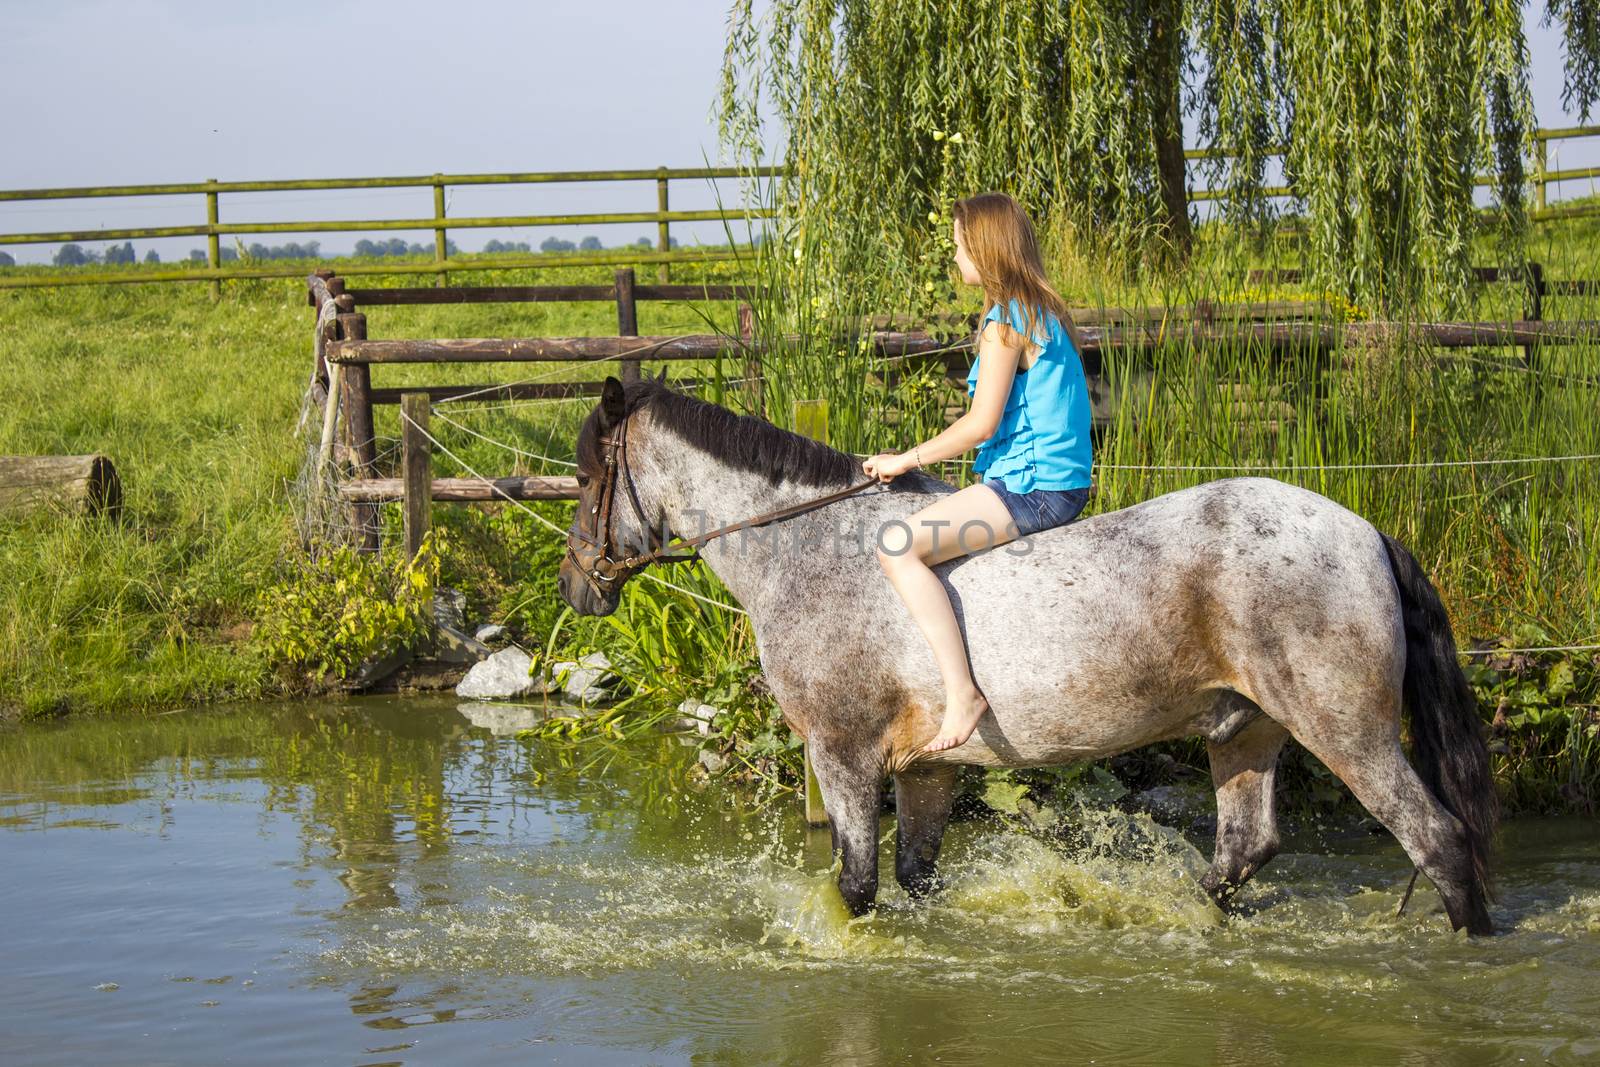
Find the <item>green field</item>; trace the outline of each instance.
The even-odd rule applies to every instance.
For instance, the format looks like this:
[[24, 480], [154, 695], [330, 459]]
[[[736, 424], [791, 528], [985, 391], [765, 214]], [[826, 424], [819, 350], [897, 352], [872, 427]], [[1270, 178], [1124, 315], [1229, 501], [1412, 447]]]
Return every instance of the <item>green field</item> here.
[[[290, 490], [302, 456], [292, 433], [310, 368], [311, 313], [300, 282], [228, 283], [221, 303], [213, 305], [203, 284], [114, 286], [0, 291], [0, 385], [6, 397], [6, 417], [0, 421], [0, 454], [107, 453], [122, 475], [126, 506], [120, 518], [85, 519], [41, 514], [0, 524], [0, 703], [8, 715], [129, 710], [257, 694], [274, 684], [270, 667], [249, 637], [258, 594], [297, 543]], [[428, 309], [382, 308], [369, 315], [372, 337], [614, 334], [616, 312], [611, 304], [531, 304]], [[641, 332], [706, 332], [701, 311], [681, 304], [641, 303]], [[609, 282], [609, 269], [461, 277], [458, 283]], [[483, 369], [397, 367], [376, 373], [378, 384], [468, 380]], [[508, 474], [512, 458], [467, 439], [475, 463]], [[571, 454], [570, 434], [527, 447]], [[379, 434], [393, 438], [395, 409], [379, 409]], [[556, 423], [575, 427], [581, 402], [534, 407], [573, 409]], [[580, 377], [584, 368], [557, 367], [556, 378]], [[732, 321], [732, 310], [713, 308], [717, 318]], [[697, 276], [680, 266], [674, 281]], [[494, 432], [521, 428], [517, 418]]]

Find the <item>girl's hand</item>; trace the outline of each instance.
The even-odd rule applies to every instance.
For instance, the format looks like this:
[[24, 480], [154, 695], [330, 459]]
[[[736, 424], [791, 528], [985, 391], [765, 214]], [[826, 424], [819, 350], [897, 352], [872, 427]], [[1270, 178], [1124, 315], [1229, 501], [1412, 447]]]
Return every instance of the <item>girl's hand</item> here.
[[915, 462], [905, 454], [881, 453], [872, 456], [864, 461], [862, 466], [863, 472], [870, 476], [876, 476], [883, 482], [887, 482], [915, 467]]

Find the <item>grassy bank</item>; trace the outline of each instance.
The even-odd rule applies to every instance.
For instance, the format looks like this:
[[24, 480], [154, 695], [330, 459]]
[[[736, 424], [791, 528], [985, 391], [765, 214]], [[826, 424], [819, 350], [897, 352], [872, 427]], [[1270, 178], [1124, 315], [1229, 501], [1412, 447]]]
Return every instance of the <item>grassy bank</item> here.
[[[293, 431], [310, 365], [311, 314], [300, 283], [265, 281], [226, 284], [222, 302], [213, 306], [204, 284], [119, 286], [0, 291], [0, 384], [7, 410], [0, 422], [0, 454], [108, 454], [121, 474], [126, 504], [120, 517], [89, 519], [46, 513], [0, 521], [0, 708], [11, 715], [128, 710], [259, 694], [279, 684], [252, 633], [258, 597], [296, 545], [289, 489], [301, 462]], [[380, 309], [372, 315], [372, 336], [571, 335], [615, 333], [615, 309], [605, 304]], [[604, 283], [612, 277], [607, 267], [459, 277], [463, 284]], [[704, 331], [702, 308], [648, 302], [639, 306], [641, 332]], [[469, 367], [431, 373], [421, 368], [395, 368], [380, 384], [466, 380], [482, 370]], [[478, 460], [497, 472], [510, 469], [504, 457], [485, 450]], [[698, 272], [676, 267], [675, 281], [719, 275], [710, 266]], [[394, 435], [394, 409], [380, 410], [379, 434]], [[361, 284], [409, 284], [408, 279], [376, 277]], [[571, 449], [567, 440], [552, 437], [551, 447]], [[709, 311], [731, 321], [731, 309]]]

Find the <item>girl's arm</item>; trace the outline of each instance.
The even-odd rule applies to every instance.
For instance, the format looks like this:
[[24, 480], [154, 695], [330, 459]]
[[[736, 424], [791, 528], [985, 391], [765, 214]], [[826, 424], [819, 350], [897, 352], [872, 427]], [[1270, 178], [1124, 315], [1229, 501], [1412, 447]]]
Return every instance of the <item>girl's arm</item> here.
[[1001, 323], [989, 322], [979, 337], [979, 375], [971, 405], [966, 413], [934, 438], [917, 446], [910, 455], [914, 464], [918, 455], [924, 465], [961, 455], [992, 437], [997, 427], [1007, 401], [1024, 346], [1022, 336]]

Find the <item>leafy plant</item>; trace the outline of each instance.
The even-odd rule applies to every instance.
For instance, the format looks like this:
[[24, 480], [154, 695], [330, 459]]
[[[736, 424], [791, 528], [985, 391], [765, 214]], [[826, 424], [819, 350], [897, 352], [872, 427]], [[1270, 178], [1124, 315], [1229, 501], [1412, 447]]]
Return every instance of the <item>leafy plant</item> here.
[[429, 631], [435, 589], [448, 544], [436, 529], [429, 534], [413, 561], [397, 553], [365, 554], [345, 544], [287, 563], [285, 573], [261, 593], [255, 637], [271, 661], [291, 670], [344, 678], [363, 660], [416, 641]]

